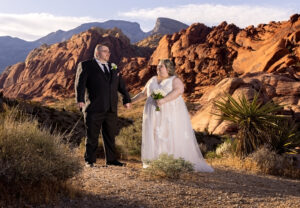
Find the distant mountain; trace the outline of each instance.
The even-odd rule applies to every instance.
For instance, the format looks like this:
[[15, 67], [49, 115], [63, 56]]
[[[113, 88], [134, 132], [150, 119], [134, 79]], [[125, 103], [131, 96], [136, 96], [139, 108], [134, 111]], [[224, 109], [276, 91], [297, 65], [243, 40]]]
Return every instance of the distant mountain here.
[[49, 34], [35, 41], [41, 44], [45, 43], [49, 45], [59, 42], [65, 41], [74, 35], [85, 31], [93, 27], [97, 27], [105, 29], [111, 29], [115, 27], [121, 29], [124, 34], [130, 39], [131, 43], [135, 43], [144, 39], [152, 35], [158, 34], [163, 35], [168, 34], [172, 34], [188, 27], [189, 26], [176, 20], [161, 17], [157, 19], [154, 29], [148, 32], [143, 32], [140, 27], [139, 23], [125, 21], [121, 20], [110, 20], [102, 23], [96, 22], [83, 24], [71, 30], [67, 31], [58, 30], [58, 31]]
[[136, 42], [143, 39], [147, 36], [147, 33], [143, 32], [141, 29], [139, 24], [135, 22], [132, 22], [120, 20], [110, 20], [102, 23], [98, 22], [88, 23], [83, 24], [71, 30], [67, 31], [58, 30], [58, 31], [48, 34], [48, 35], [37, 40], [35, 41], [41, 44], [45, 43], [47, 44], [51, 44], [68, 40], [71, 37], [75, 34], [77, 34], [85, 31], [93, 27], [97, 27], [105, 29], [111, 29], [115, 27], [121, 29], [124, 34], [129, 38], [131, 42]]
[[155, 25], [154, 29], [148, 32], [143, 32], [140, 27], [139, 23], [120, 20], [110, 20], [102, 23], [98, 22], [88, 23], [83, 24], [71, 30], [67, 31], [60, 30], [51, 33], [35, 41], [30, 42], [17, 38], [13, 38], [8, 36], [0, 37], [0, 74], [7, 66], [12, 65], [18, 62], [23, 62], [30, 51], [35, 48], [43, 44], [51, 45], [52, 44], [65, 41], [72, 37], [74, 34], [78, 34], [87, 30], [93, 27], [97, 27], [105, 29], [119, 28], [130, 40], [131, 43], [135, 43], [144, 39], [152, 35], [158, 34], [162, 35], [167, 34], [172, 34], [188, 27], [188, 26], [178, 21], [166, 18], [158, 18]]
[[4, 69], [4, 68], [10, 65], [16, 64], [17, 62], [24, 61], [29, 52], [30, 51], [39, 45], [39, 44], [32, 42], [25, 41], [21, 39], [17, 38], [13, 38], [9, 36], [3, 36], [1, 37], [0, 38], [0, 71], [1, 73]]
[[151, 34], [149, 35], [158, 34], [172, 34], [188, 27], [189, 26], [185, 24], [176, 20], [171, 19], [167, 18], [163, 18], [161, 17], [157, 19], [155, 26], [153, 30], [149, 32]]

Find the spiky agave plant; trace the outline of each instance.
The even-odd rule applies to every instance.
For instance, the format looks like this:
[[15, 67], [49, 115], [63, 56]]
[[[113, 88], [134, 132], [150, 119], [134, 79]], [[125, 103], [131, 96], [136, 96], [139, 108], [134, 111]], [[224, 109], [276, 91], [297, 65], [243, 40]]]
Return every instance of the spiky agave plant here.
[[229, 93], [223, 98], [219, 101], [213, 102], [219, 111], [219, 113], [214, 114], [220, 116], [221, 119], [230, 121], [236, 124], [238, 128], [237, 140], [236, 153], [240, 156], [245, 156], [251, 153], [257, 149], [263, 144], [268, 144], [272, 142], [272, 136], [269, 130], [277, 127], [277, 119], [283, 119], [284, 116], [275, 114], [282, 110], [282, 106], [276, 104], [271, 101], [264, 104], [259, 101], [259, 93], [256, 93], [252, 101], [248, 101], [244, 95], [237, 100], [233, 98]]
[[288, 120], [278, 120], [277, 122], [278, 128], [274, 129], [269, 133], [275, 136], [273, 138], [272, 136], [272, 141], [271, 145], [270, 145], [275, 152], [279, 154], [297, 154], [298, 152], [295, 148], [300, 146], [300, 139], [299, 124], [295, 123], [295, 121], [291, 119], [286, 119]]

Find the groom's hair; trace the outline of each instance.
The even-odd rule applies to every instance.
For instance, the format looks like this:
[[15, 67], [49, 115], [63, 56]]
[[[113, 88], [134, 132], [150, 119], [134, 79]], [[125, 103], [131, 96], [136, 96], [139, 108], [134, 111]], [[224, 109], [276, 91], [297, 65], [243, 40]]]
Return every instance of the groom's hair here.
[[95, 46], [94, 53], [94, 58], [98, 58], [97, 55], [98, 51], [104, 46], [110, 48], [105, 44], [98, 44]]
[[174, 61], [172, 61], [169, 59], [160, 59], [160, 63], [164, 65], [165, 65], [166, 69], [167, 68], [169, 76], [171, 76], [175, 75], [175, 66], [173, 62]]

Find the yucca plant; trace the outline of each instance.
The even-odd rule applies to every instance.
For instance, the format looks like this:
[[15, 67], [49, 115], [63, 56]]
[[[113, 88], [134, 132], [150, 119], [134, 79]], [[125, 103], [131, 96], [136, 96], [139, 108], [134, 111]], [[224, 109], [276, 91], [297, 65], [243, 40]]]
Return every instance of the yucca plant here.
[[275, 135], [272, 137], [272, 143], [270, 144], [272, 148], [276, 153], [281, 154], [285, 153], [290, 154], [297, 154], [296, 147], [300, 146], [300, 133], [298, 129], [298, 125], [292, 120], [290, 119], [288, 120], [278, 120], [277, 123], [278, 128], [275, 129], [271, 129], [272, 132], [270, 132], [271, 135]]
[[270, 130], [278, 127], [277, 121], [285, 117], [282, 115], [276, 115], [283, 107], [270, 101], [264, 104], [259, 101], [259, 93], [256, 93], [252, 101], [248, 101], [244, 95], [236, 100], [228, 93], [226, 97], [219, 101], [213, 102], [219, 111], [219, 113], [214, 114], [220, 116], [221, 119], [230, 121], [236, 124], [238, 128], [237, 140], [236, 153], [240, 156], [245, 156], [251, 153], [257, 149], [264, 144], [268, 144], [272, 142], [272, 135], [269, 134]]

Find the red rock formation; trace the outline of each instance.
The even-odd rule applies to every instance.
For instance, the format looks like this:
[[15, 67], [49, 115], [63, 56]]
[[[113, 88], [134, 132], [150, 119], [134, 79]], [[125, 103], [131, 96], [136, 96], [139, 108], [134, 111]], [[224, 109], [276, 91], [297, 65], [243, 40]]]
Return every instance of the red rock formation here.
[[225, 77], [234, 76], [234, 73], [232, 69], [232, 62], [236, 55], [236, 51], [230, 47], [226, 45], [228, 42], [233, 41], [240, 29], [233, 25], [228, 25], [225, 21], [218, 26], [219, 27], [211, 28], [199, 23], [191, 25], [187, 30], [183, 30], [178, 33], [171, 35], [164, 36], [159, 43], [159, 45], [150, 58], [149, 65], [157, 65], [160, 58], [173, 58], [176, 65], [176, 72], [180, 78], [185, 82], [185, 91], [191, 101], [199, 99], [207, 88], [207, 86], [213, 85], [217, 83]]
[[289, 21], [281, 22], [272, 22], [269, 24], [260, 24], [257, 28], [250, 26], [241, 31], [236, 38], [237, 47], [236, 48], [238, 55], [233, 64], [233, 69], [239, 73], [263, 71], [268, 72], [282, 72], [289, 68], [294, 69], [297, 75], [300, 75], [300, 69], [297, 65], [299, 62], [299, 52], [300, 30], [300, 22], [299, 15], [293, 15]]
[[[53, 98], [61, 98], [74, 96], [73, 88], [75, 71], [78, 62], [92, 57], [94, 46], [99, 42], [109, 42], [112, 52], [111, 61], [118, 63], [129, 89], [132, 93], [136, 93], [144, 86], [148, 79], [156, 73], [156, 66], [160, 58], [172, 58], [176, 65], [176, 72], [185, 84], [185, 98], [189, 101], [199, 103], [203, 105], [201, 96], [225, 78], [232, 77], [237, 77], [250, 72], [264, 72], [279, 76], [281, 74], [295, 81], [300, 79], [300, 41], [300, 22], [299, 15], [293, 15], [288, 22], [273, 22], [256, 27], [250, 26], [244, 29], [240, 29], [234, 25], [223, 22], [218, 26], [211, 28], [199, 23], [195, 23], [188, 28], [172, 35], [166, 35], [161, 38], [157, 47], [150, 57], [146, 54], [150, 51], [144, 49], [143, 47], [153, 46], [158, 39], [149, 39], [150, 43], [144, 42], [142, 47], [129, 45], [128, 39], [116, 30], [100, 30], [94, 29], [75, 36], [69, 41], [49, 46], [42, 47], [31, 52], [24, 63], [20, 63], [9, 68], [0, 77], [0, 88], [4, 89], [4, 96], [21, 97], [39, 100]], [[260, 81], [271, 95], [267, 94], [273, 99], [276, 90], [264, 81]], [[280, 96], [289, 95], [289, 90]], [[289, 89], [283, 86], [284, 91]]]
[[225, 96], [225, 93], [229, 93], [236, 99], [244, 95], [247, 99], [252, 99], [255, 93], [259, 91], [261, 92], [261, 99], [265, 102], [272, 100], [276, 103], [283, 105], [287, 114], [294, 116], [295, 120], [299, 122], [300, 120], [300, 82], [286, 75], [277, 75], [270, 73], [265, 73], [261, 72], [257, 73], [247, 74], [238, 78], [228, 78], [224, 79], [214, 87], [205, 93], [199, 101], [202, 106], [192, 119], [192, 123], [194, 128], [202, 131], [206, 130], [216, 134], [223, 134], [233, 130], [234, 126], [226, 121], [221, 121], [218, 116], [214, 115], [217, 111], [214, 105], [214, 101], [218, 100]]
[[150, 67], [152, 66], [147, 65], [148, 61], [146, 58], [142, 57], [136, 57], [134, 58], [124, 58], [120, 64], [120, 66], [122, 69], [122, 75], [124, 78], [127, 85], [128, 90], [132, 93], [137, 93], [143, 88], [145, 84], [151, 77], [155, 75], [156, 72], [155, 67]]
[[75, 96], [74, 95], [74, 81], [77, 64], [81, 61], [92, 58], [93, 56], [95, 45], [99, 43], [106, 43], [112, 50], [111, 60], [117, 64], [121, 61], [121, 57], [129, 57], [136, 56], [136, 52], [130, 44], [129, 39], [123, 35], [121, 31], [117, 29], [111, 30], [106, 30], [95, 28], [83, 33], [73, 36], [70, 40], [49, 46], [45, 45], [30, 52], [26, 59], [25, 63], [21, 63], [14, 65], [7, 69], [0, 77], [0, 86], [3, 90], [4, 96], [13, 98], [14, 97], [18, 97], [40, 101], [44, 99], [54, 98], [57, 99]]

